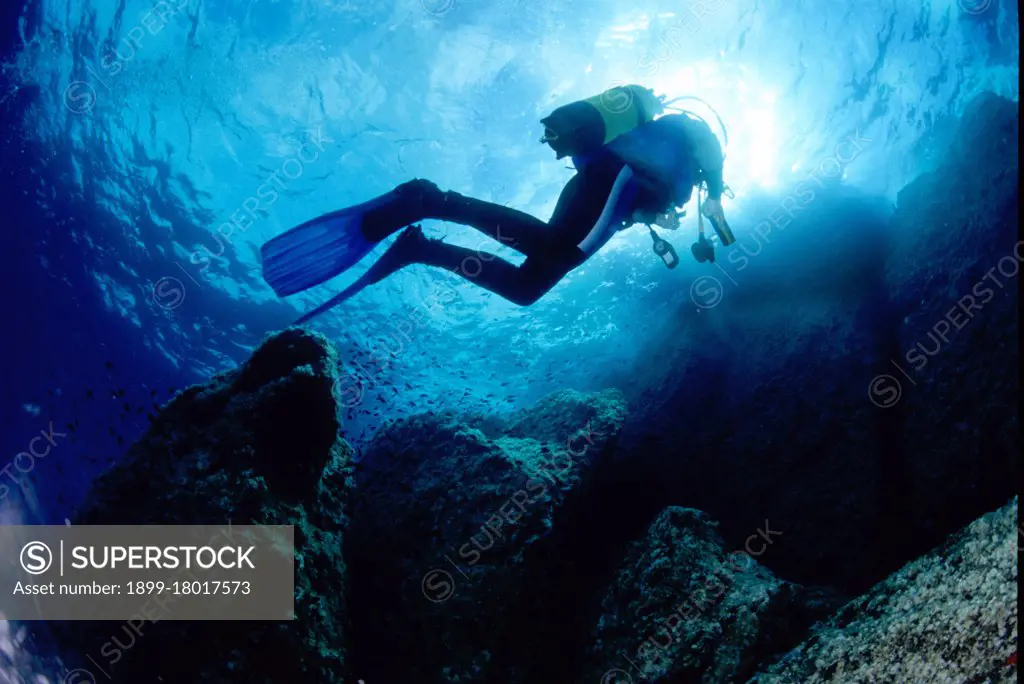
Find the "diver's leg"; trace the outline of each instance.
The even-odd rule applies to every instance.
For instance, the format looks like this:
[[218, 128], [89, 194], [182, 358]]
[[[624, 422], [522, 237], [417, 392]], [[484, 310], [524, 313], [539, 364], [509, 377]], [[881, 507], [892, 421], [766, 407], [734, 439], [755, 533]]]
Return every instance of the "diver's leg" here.
[[380, 241], [404, 227], [425, 219], [432, 219], [453, 222], [473, 227], [501, 243], [525, 254], [545, 252], [550, 231], [545, 222], [529, 214], [501, 205], [464, 196], [454, 192], [443, 192], [429, 181], [415, 180], [398, 187], [395, 191], [400, 200], [386, 204], [366, 214], [363, 220], [363, 232], [370, 241]]
[[425, 219], [433, 219], [458, 223], [475, 228], [491, 238], [528, 256], [546, 256], [557, 252], [570, 251], [569, 247], [579, 244], [598, 222], [616, 180], [624, 165], [611, 157], [595, 162], [570, 179], [560, 195], [550, 223], [524, 212], [501, 205], [461, 195], [451, 191], [443, 192], [433, 183], [419, 178], [400, 185], [393, 191], [396, 199], [366, 213], [363, 218], [363, 233], [370, 241], [379, 242], [404, 227]]
[[396, 241], [367, 274], [372, 283], [378, 282], [408, 265], [423, 264], [445, 269], [455, 273], [467, 280], [513, 303], [528, 306], [535, 302], [585, 259], [581, 253], [567, 251], [556, 256], [530, 257], [519, 267], [492, 254], [426, 238], [418, 226], [412, 226], [402, 233]]
[[395, 200], [368, 212], [363, 218], [363, 233], [370, 241], [380, 241], [408, 225], [427, 219], [453, 222], [473, 227], [501, 243], [525, 254], [543, 253], [547, 247], [547, 240], [551, 232], [547, 223], [529, 214], [501, 205], [461, 195], [452, 191], [444, 192], [428, 181], [417, 179], [401, 185], [395, 189]]
[[582, 262], [582, 253], [579, 258], [547, 259], [529, 256], [522, 265], [516, 266], [494, 255], [430, 239], [430, 245], [414, 262], [446, 269], [512, 303], [522, 306], [530, 306], [555, 286], [565, 275]]
[[361, 228], [364, 236], [371, 242], [378, 242], [407, 226], [427, 218], [430, 208], [437, 204], [443, 194], [437, 186], [428, 180], [415, 179], [397, 186], [390, 194], [391, 198], [363, 215]]
[[473, 227], [501, 243], [531, 257], [546, 259], [551, 255], [574, 252], [574, 248], [598, 222], [623, 164], [612, 160], [606, 160], [586, 168], [571, 179], [562, 190], [550, 221], [546, 222], [518, 210], [449, 192], [442, 193], [444, 198], [426, 218], [450, 221]]
[[502, 205], [466, 196], [451, 191], [443, 193], [444, 199], [427, 218], [453, 222], [472, 227], [502, 244], [526, 255], [541, 253], [546, 251], [552, 230], [546, 222], [530, 214]]

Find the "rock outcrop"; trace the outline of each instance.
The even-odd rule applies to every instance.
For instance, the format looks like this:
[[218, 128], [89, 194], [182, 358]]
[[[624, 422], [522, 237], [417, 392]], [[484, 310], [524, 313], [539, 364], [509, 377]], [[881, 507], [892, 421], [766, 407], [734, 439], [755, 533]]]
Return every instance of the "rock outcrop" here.
[[[516, 684], [538, 681], [599, 682], [809, 684], [817, 682], [1008, 682], [1015, 672], [1017, 575], [1013, 538], [1017, 503], [978, 520], [940, 549], [908, 565], [844, 607], [830, 586], [854, 596], [1013, 496], [1018, 451], [1016, 278], [1023, 254], [1013, 231], [1018, 214], [1016, 104], [986, 96], [971, 105], [945, 162], [901, 193], [891, 229], [866, 240], [835, 220], [836, 207], [864, 207], [849, 197], [820, 202], [794, 223], [833, 220], [820, 250], [842, 266], [815, 266], [783, 284], [765, 259], [744, 270], [735, 305], [685, 315], [634, 379], [643, 388], [628, 398], [618, 391], [557, 393], [509, 417], [424, 413], [386, 424], [356, 462], [340, 434], [336, 351], [320, 336], [292, 329], [268, 339], [242, 367], [177, 395], [120, 464], [97, 480], [73, 524], [294, 524], [296, 620], [290, 623], [189, 623], [156, 620], [141, 626], [67, 623], [54, 626], [69, 666], [90, 672], [115, 638], [118, 657], [102, 671], [113, 682], [312, 683], [381, 682]], [[801, 299], [798, 284], [809, 290], [834, 270], [836, 281]]]
[[749, 681], [753, 684], [795, 684], [899, 682], [907, 684], [983, 682], [997, 684], [1017, 682], [1016, 660], [1018, 628], [1017, 498], [1009, 505], [979, 519], [941, 547], [910, 564], [846, 606], [824, 624], [817, 626], [808, 640]]
[[457, 418], [450, 415], [420, 415], [397, 421], [384, 429], [367, 448], [357, 476], [358, 502], [347, 542], [352, 572], [354, 636], [359, 670], [370, 681], [463, 682], [526, 682], [531, 660], [552, 645], [544, 636], [568, 597], [561, 590], [573, 581], [565, 564], [574, 562], [573, 546], [568, 540], [577, 531], [597, 466], [614, 445], [625, 416], [625, 404], [616, 390], [588, 396], [569, 391], [554, 395], [505, 421]]
[[346, 575], [342, 552], [351, 482], [351, 450], [340, 437], [333, 390], [339, 359], [322, 337], [293, 329], [268, 338], [242, 367], [180, 393], [160, 412], [147, 434], [131, 448], [124, 461], [95, 481], [83, 509], [71, 521], [77, 525], [111, 525], [262, 524], [295, 526], [295, 621], [281, 623], [156, 621], [135, 628], [117, 623], [65, 623], [57, 630], [71, 667], [83, 668], [101, 682], [100, 666], [114, 682], [248, 682], [257, 683], [304, 682], [342, 683], [348, 681]]
[[[781, 215], [785, 229], [769, 222], [770, 234], [755, 245], [760, 224], [737, 232], [740, 241], [684, 296], [663, 337], [645, 344], [640, 363], [621, 383], [634, 382], [628, 420], [621, 439], [621, 477], [644, 504], [632, 509], [636, 538], [665, 506], [679, 504], [703, 510], [720, 522], [723, 535], [733, 539], [767, 517], [787, 530], [789, 544], [765, 561], [776, 573], [798, 583], [830, 586], [857, 595], [1013, 495], [1020, 444], [1017, 405], [1019, 355], [1016, 275], [1024, 254], [1016, 235], [1019, 213], [1018, 104], [988, 94], [971, 103], [944, 161], [903, 190], [893, 217], [869, 220], [868, 202], [837, 189], [821, 188], [805, 207], [799, 190], [751, 211], [752, 220]], [[780, 206], [798, 207], [791, 221]]]
[[812, 623], [825, 617], [842, 603], [837, 594], [824, 590], [812, 590], [780, 580], [758, 563], [758, 557], [772, 553], [776, 544], [784, 544], [784, 533], [767, 522], [747, 539], [742, 547], [727, 553], [725, 545], [706, 513], [672, 506], [657, 518], [644, 538], [632, 544], [613, 582], [603, 594], [599, 621], [592, 633], [585, 671], [576, 681], [611, 684], [625, 684], [632, 681], [721, 683], [742, 681], [753, 673], [758, 662], [781, 646], [799, 641]]
[[892, 356], [879, 365], [873, 400], [883, 407], [883, 435], [895, 442], [885, 474], [891, 484], [884, 514], [901, 526], [904, 539], [892, 542], [919, 555], [948, 535], [1007, 500], [1014, 492], [1020, 449], [1019, 420], [1019, 273], [1024, 255], [1024, 242], [1019, 241], [1018, 105], [988, 93], [973, 101], [962, 117], [958, 133], [946, 157], [934, 172], [920, 176], [900, 193], [892, 228], [894, 239], [886, 266], [886, 284], [894, 326]]

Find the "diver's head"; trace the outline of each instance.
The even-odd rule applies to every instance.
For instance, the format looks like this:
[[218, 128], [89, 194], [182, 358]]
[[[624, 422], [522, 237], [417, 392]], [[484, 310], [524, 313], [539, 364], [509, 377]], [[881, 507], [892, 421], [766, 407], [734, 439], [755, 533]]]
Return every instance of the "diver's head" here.
[[559, 160], [572, 154], [570, 140], [570, 136], [563, 137], [557, 130], [548, 125], [544, 125], [544, 133], [539, 142], [549, 145], [556, 154]]
[[557, 159], [584, 154], [601, 147], [604, 141], [604, 124], [599, 112], [592, 106], [582, 101], [562, 106], [555, 110], [540, 122], [544, 125], [544, 135], [539, 142], [547, 144], [556, 152]]

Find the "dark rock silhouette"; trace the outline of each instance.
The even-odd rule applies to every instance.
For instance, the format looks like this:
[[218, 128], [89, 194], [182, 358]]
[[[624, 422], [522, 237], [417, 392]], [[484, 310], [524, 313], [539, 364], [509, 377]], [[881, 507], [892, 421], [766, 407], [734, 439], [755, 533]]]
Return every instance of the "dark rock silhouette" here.
[[[1013, 496], [1019, 440], [1016, 403], [1018, 358], [1015, 280], [1019, 268], [1016, 104], [988, 95], [970, 104], [946, 160], [903, 190], [890, 226], [861, 199], [835, 192], [796, 221], [840, 226], [828, 213], [846, 209], [877, 218], [861, 235], [818, 233], [821, 260], [778, 277], [753, 264], [727, 313], [686, 313], [662, 326], [665, 337], [650, 344], [654, 363], [635, 369], [636, 394], [559, 392], [510, 417], [424, 413], [385, 424], [357, 465], [340, 435], [336, 351], [318, 335], [292, 329], [269, 338], [242, 367], [175, 396], [124, 460], [96, 481], [74, 524], [292, 524], [296, 527], [296, 615], [294, 623], [148, 623], [109, 671], [115, 682], [355, 682], [467, 682], [601, 681], [616, 668], [654, 682], [732, 683], [756, 675], [757, 684], [838, 681], [932, 682], [944, 666], [972, 681], [1008, 681], [1010, 651], [1016, 647], [1011, 507], [978, 521], [943, 549], [882, 580]], [[56, 629], [71, 666], [111, 641], [110, 627], [65, 622]], [[782, 531], [764, 555], [741, 565], [724, 550], [743, 547], [753, 531]], [[627, 666], [616, 660], [624, 651], [632, 655], [670, 619], [672, 643]], [[872, 585], [799, 644], [811, 624], [838, 609], [838, 594], [859, 595]], [[698, 613], [678, 614], [680, 601], [700, 594]]]
[[938, 549], [913, 562], [844, 607], [827, 622], [815, 628], [812, 637], [751, 680], [751, 684], [816, 684], [824, 682], [975, 682], [1008, 683], [1017, 681], [1018, 573], [1016, 531], [1019, 505], [1016, 498], [1008, 505], [977, 520]]
[[[684, 505], [708, 512], [732, 539], [768, 518], [787, 530], [789, 544], [764, 562], [786, 579], [810, 585], [829, 584], [849, 594], [858, 594], [1013, 495], [1020, 444], [1017, 402], [1019, 357], [1017, 308], [1018, 270], [1024, 254], [1019, 238], [1018, 104], [990, 94], [978, 97], [967, 108], [948, 153], [933, 172], [919, 177], [899, 195], [898, 207], [889, 221], [864, 200], [827, 186], [782, 232], [776, 228], [762, 250], [775, 250], [771, 262], [741, 251], [736, 266], [723, 257], [718, 277], [725, 305], [695, 312], [694, 301], [680, 295], [679, 316], [666, 324], [663, 336], [646, 343], [641, 357], [661, 360], [631, 370], [630, 415], [621, 438], [619, 479], [640, 505], [629, 508], [635, 539], [667, 505]], [[777, 202], [764, 204], [764, 216], [779, 215]], [[855, 216], [864, 223], [852, 227], [844, 217]]]
[[332, 347], [320, 336], [293, 329], [268, 338], [242, 367], [180, 393], [162, 410], [146, 435], [130, 450], [124, 461], [96, 480], [84, 507], [72, 520], [75, 525], [266, 524], [295, 526], [296, 619], [290, 623], [144, 621], [136, 630], [117, 623], [63, 623], [57, 630], [65, 651], [81, 662], [68, 665], [96, 669], [84, 656], [92, 656], [116, 682], [345, 682], [348, 669], [345, 647], [348, 638], [343, 539], [348, 522], [346, 508], [350, 492], [351, 449], [340, 438], [333, 388], [338, 361]]
[[571, 548], [561, 542], [587, 504], [599, 464], [613, 446], [626, 414], [620, 392], [612, 391], [590, 396], [568, 391], [555, 394], [504, 423], [488, 422], [489, 435], [449, 416], [419, 415], [395, 422], [380, 433], [365, 452], [358, 477], [358, 501], [347, 543], [352, 567], [352, 605], [359, 670], [374, 674], [366, 680], [437, 682], [458, 681], [523, 681], [532, 656], [528, 646], [545, 628], [531, 617], [531, 609], [551, 608], [563, 598], [553, 595], [565, 580], [562, 574], [574, 560]]
[[760, 660], [782, 645], [799, 641], [811, 624], [827, 616], [844, 602], [835, 592], [808, 588], [780, 580], [762, 566], [757, 558], [772, 553], [776, 543], [784, 544], [785, 531], [773, 529], [767, 521], [739, 547], [728, 551], [707, 515], [695, 510], [676, 507], [666, 509], [655, 521], [644, 538], [631, 545], [612, 585], [607, 588], [601, 600], [600, 616], [591, 635], [587, 664], [579, 682], [680, 681], [731, 682], [746, 680]]
[[897, 354], [887, 371], [900, 381], [902, 393], [888, 418], [893, 424], [885, 431], [895, 440], [881, 474], [893, 479], [885, 512], [903, 534], [891, 543], [912, 542], [914, 551], [923, 552], [985, 512], [993, 510], [1014, 493], [1020, 449], [1019, 422], [1019, 272], [1024, 255], [1024, 242], [1019, 242], [1018, 105], [988, 93], [974, 100], [965, 110], [957, 136], [945, 159], [933, 173], [922, 175], [900, 193], [892, 228], [894, 239], [886, 267], [886, 288], [897, 329]]

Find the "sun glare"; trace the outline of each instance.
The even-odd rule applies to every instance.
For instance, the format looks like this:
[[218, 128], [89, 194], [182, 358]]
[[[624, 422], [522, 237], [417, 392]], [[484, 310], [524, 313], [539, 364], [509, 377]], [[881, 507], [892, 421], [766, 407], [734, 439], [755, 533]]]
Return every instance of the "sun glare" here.
[[[773, 188], [779, 181], [779, 142], [781, 138], [777, 123], [777, 96], [774, 90], [757, 78], [743, 76], [745, 69], [733, 67], [725, 71], [716, 63], [704, 61], [679, 69], [662, 69], [644, 83], [669, 99], [687, 95], [697, 96], [706, 101], [721, 117], [728, 132], [726, 180], [734, 188], [747, 187], [754, 184], [764, 188]], [[705, 119], [725, 146], [724, 136], [713, 111], [700, 102], [689, 100], [678, 104]]]

